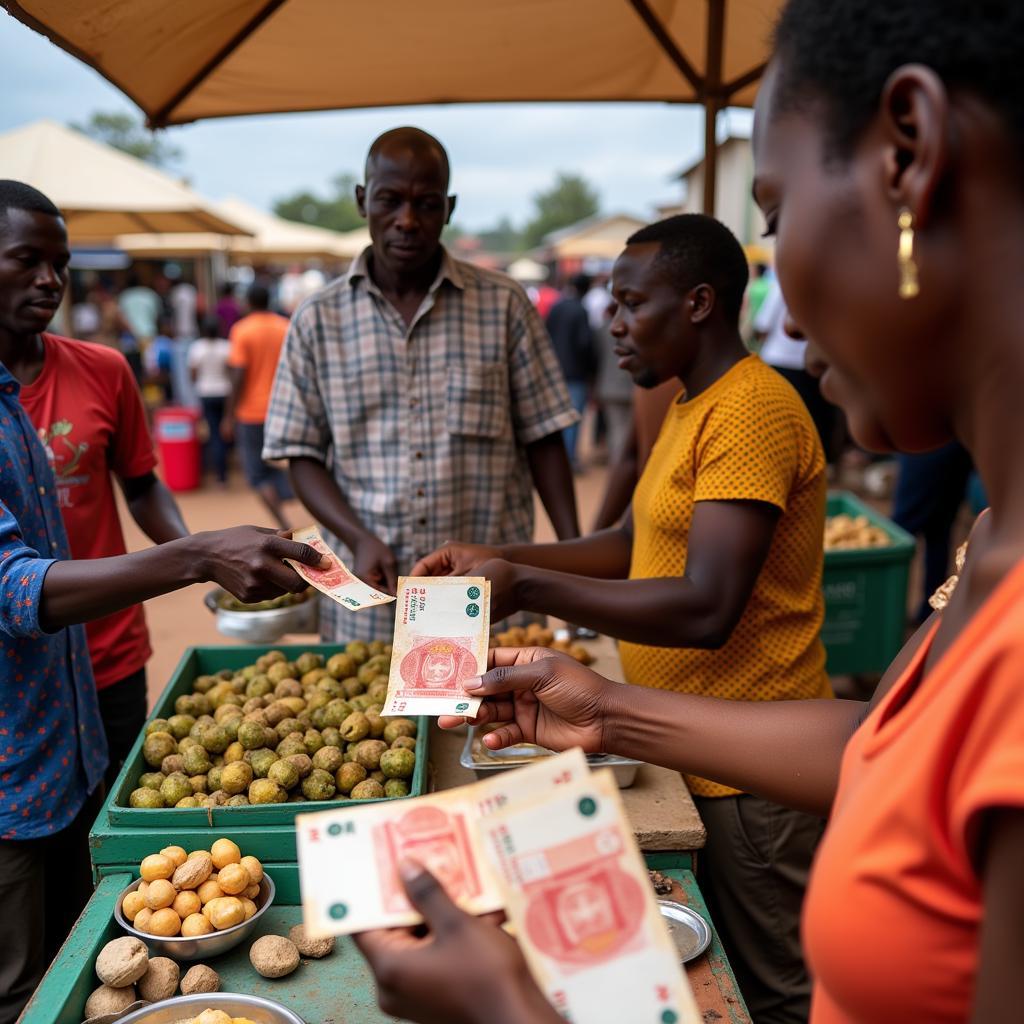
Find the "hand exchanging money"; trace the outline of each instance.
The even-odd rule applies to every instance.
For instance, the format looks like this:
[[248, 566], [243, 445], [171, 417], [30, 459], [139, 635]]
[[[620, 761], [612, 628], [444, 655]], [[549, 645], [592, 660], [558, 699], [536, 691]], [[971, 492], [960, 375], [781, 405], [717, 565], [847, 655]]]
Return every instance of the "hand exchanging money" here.
[[[467, 680], [463, 685], [470, 698], [485, 698], [471, 724], [478, 725], [503, 723], [484, 737], [485, 746], [495, 750], [519, 743], [533, 743], [557, 752], [578, 746], [588, 753], [611, 752], [606, 731], [606, 714], [613, 708], [616, 696], [621, 696], [623, 687], [601, 676], [564, 654], [543, 648], [493, 648], [488, 653], [489, 671], [480, 678]], [[461, 717], [443, 716], [437, 720], [441, 728], [455, 728], [467, 720]]]
[[426, 556], [415, 565], [409, 575], [414, 576], [469, 576], [482, 574], [474, 571], [479, 565], [492, 559], [501, 559], [502, 553], [500, 547], [452, 541], [448, 541], [441, 547]]
[[499, 928], [503, 913], [474, 918], [457, 908], [431, 873], [408, 860], [399, 866], [408, 900], [423, 917], [429, 931], [424, 935], [421, 928], [382, 929], [355, 935], [355, 941], [377, 979], [379, 1008], [386, 1014], [422, 1024], [559, 1024], [562, 1020], [537, 987], [516, 942]]

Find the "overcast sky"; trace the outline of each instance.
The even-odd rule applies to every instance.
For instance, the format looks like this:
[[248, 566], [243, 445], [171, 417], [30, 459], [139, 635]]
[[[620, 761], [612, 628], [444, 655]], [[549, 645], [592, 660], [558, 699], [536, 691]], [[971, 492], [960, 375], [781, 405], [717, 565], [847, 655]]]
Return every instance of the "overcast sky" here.
[[[166, 130], [167, 138], [185, 152], [180, 169], [198, 191], [215, 200], [235, 195], [268, 210], [275, 199], [301, 189], [322, 190], [338, 172], [359, 172], [368, 145], [380, 132], [400, 124], [415, 124], [437, 135], [450, 151], [459, 206], [455, 220], [463, 228], [476, 229], [492, 225], [505, 214], [518, 223], [530, 215], [532, 195], [549, 184], [558, 171], [580, 172], [599, 190], [603, 210], [648, 216], [656, 203], [678, 200], [680, 187], [669, 176], [700, 153], [703, 115], [693, 107], [658, 104], [517, 104], [401, 108], [219, 119]], [[139, 110], [100, 76], [0, 10], [1, 132], [42, 118], [83, 122], [94, 110]]]

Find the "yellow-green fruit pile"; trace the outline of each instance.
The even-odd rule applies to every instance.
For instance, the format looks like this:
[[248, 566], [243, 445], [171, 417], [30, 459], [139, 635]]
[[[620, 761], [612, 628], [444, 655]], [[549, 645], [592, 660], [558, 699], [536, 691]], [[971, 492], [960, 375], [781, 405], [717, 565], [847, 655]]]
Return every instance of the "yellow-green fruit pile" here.
[[416, 723], [408, 718], [381, 718], [391, 658], [391, 644], [351, 642], [344, 651], [327, 658], [309, 651], [290, 662], [282, 651], [270, 651], [245, 668], [197, 677], [193, 693], [178, 697], [173, 716], [148, 723], [142, 753], [149, 770], [143, 773], [129, 799], [134, 808], [188, 808], [331, 800], [398, 798], [407, 796], [418, 756]]

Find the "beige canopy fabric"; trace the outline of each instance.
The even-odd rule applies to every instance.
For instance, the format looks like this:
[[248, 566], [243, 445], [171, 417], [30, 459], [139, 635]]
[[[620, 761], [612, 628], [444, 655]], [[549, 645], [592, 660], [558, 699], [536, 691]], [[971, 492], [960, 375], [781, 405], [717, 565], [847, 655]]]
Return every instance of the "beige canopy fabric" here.
[[105, 242], [126, 232], [215, 232], [222, 235], [240, 235], [246, 231], [231, 218], [218, 213], [197, 194], [154, 167], [59, 124], [43, 120], [0, 135], [0, 177], [23, 181], [42, 191], [63, 211], [72, 243]]
[[627, 238], [645, 225], [647, 221], [625, 214], [593, 217], [552, 233], [545, 238], [545, 245], [557, 260], [577, 259], [591, 259], [614, 260], [625, 247]]
[[364, 228], [344, 233], [289, 221], [258, 209], [239, 199], [231, 198], [212, 205], [218, 212], [251, 232], [249, 237], [227, 237], [209, 233], [195, 234], [125, 234], [115, 240], [116, 247], [140, 257], [190, 256], [213, 252], [224, 252], [235, 262], [249, 263], [266, 261], [281, 262], [312, 259], [330, 262], [351, 260], [370, 244], [369, 231]]

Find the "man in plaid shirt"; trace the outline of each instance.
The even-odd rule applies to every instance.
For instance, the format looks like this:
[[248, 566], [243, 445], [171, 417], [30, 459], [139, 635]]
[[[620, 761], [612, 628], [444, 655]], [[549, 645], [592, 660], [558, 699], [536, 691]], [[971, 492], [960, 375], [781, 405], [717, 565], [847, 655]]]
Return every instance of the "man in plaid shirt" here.
[[[522, 289], [507, 277], [452, 258], [439, 239], [454, 210], [446, 151], [436, 139], [415, 128], [399, 128], [383, 134], [372, 144], [356, 199], [368, 222], [372, 243], [345, 274], [305, 302], [294, 315], [278, 368], [266, 423], [264, 459], [288, 458], [293, 488], [361, 579], [393, 594], [397, 577], [450, 537], [490, 544], [530, 541], [533, 533], [533, 483], [560, 539], [579, 535], [572, 476], [560, 432], [578, 419], [544, 327]], [[386, 638], [393, 630], [393, 605], [351, 614], [327, 599], [321, 603], [321, 636], [330, 642]]]

